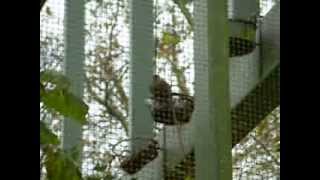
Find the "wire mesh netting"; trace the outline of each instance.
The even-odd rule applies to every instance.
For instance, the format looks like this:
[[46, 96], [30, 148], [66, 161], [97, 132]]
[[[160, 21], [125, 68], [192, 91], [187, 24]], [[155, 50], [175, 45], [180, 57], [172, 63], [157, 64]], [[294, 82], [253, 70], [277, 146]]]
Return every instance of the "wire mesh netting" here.
[[87, 72], [86, 77], [86, 91], [89, 104], [92, 104], [89, 114], [89, 121], [88, 125], [84, 127], [83, 137], [85, 142], [83, 167], [84, 175], [91, 177], [110, 177], [114, 175], [121, 175], [119, 168], [119, 163], [120, 159], [125, 152], [122, 152], [126, 144], [125, 142], [115, 146], [118, 142], [125, 138], [128, 133], [128, 126], [127, 122], [128, 112], [128, 56], [129, 36], [128, 15], [128, 5], [126, 1], [91, 1], [86, 4], [86, 63], [85, 67]]
[[[195, 112], [208, 110], [207, 97], [195, 97], [196, 89], [195, 75], [205, 83], [208, 81], [207, 72], [209, 67], [197, 60], [209, 58], [203, 49], [207, 48], [208, 36], [205, 32], [206, 24], [206, 1], [155, 0], [151, 3], [139, 1], [134, 6], [131, 1], [121, 0], [86, 0], [85, 5], [85, 76], [84, 101], [89, 105], [89, 111], [86, 117], [87, 123], [82, 128], [81, 174], [83, 179], [153, 179], [182, 180], [195, 178], [195, 141], [194, 122], [199, 118]], [[233, 179], [279, 179], [280, 169], [280, 112], [279, 99], [280, 93], [279, 18], [280, 1], [270, 0], [251, 1], [229, 0], [227, 5], [229, 24], [230, 97], [231, 101]], [[61, 72], [63, 68], [65, 46], [64, 35], [64, 1], [47, 0], [40, 13], [40, 72], [54, 70]], [[62, 115], [49, 109], [40, 102], [40, 120], [46, 123], [51, 130], [62, 139]], [[148, 78], [139, 76], [139, 70], [144, 71], [144, 67], [135, 69], [133, 59], [139, 57], [139, 53], [145, 54], [152, 53], [149, 60], [154, 64], [150, 66], [145, 62], [145, 68], [151, 69], [150, 82], [139, 82], [134, 78], [148, 80]], [[143, 21], [154, 26], [146, 27], [137, 20], [139, 7], [149, 14]], [[147, 136], [140, 136], [135, 131], [148, 128], [151, 123], [152, 128]], [[137, 92], [137, 97], [132, 97], [130, 92], [137, 91], [148, 87], [148, 95]], [[141, 111], [142, 107], [148, 109], [148, 115], [140, 115], [144, 120], [135, 119]], [[148, 43], [145, 48], [135, 44], [138, 37]], [[47, 178], [45, 164], [41, 169], [42, 179]], [[47, 158], [40, 147], [41, 165]], [[146, 122], [144, 126], [137, 129], [135, 122]], [[203, 105], [196, 106], [195, 98]], [[51, 88], [49, 83], [45, 88]]]
[[[64, 2], [60, 1], [48, 0], [48, 3], [43, 4], [42, 11], [40, 11], [40, 72], [55, 70], [58, 71], [62, 71], [63, 62], [64, 54], [64, 39], [63, 34], [64, 28], [63, 24], [64, 14]], [[60, 121], [62, 118], [60, 114], [47, 108], [44, 104], [40, 102], [40, 120], [48, 126], [57, 136], [61, 138], [62, 134], [62, 127]], [[40, 148], [40, 178], [45, 177], [46, 173], [46, 169], [43, 165], [45, 160], [45, 155], [42, 148]], [[52, 88], [52, 84], [45, 84], [46, 88]]]

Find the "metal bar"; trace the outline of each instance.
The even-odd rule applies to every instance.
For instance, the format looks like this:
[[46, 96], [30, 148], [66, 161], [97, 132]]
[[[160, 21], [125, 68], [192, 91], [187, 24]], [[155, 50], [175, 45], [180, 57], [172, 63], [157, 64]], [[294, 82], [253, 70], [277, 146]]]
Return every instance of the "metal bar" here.
[[[85, 58], [84, 53], [84, 0], [66, 0], [65, 3], [65, 52], [64, 71], [67, 77], [72, 83], [71, 91], [76, 95], [80, 97], [83, 95], [84, 83], [85, 74], [83, 66]], [[81, 125], [71, 119], [66, 118], [63, 125], [63, 141], [62, 145], [64, 150], [71, 150], [71, 149], [79, 146], [82, 138], [82, 129]]]
[[129, 108], [130, 126], [130, 132], [131, 138], [135, 139], [144, 138], [131, 143], [133, 152], [138, 151], [144, 143], [145, 139], [152, 136], [153, 120], [151, 115], [150, 110], [146, 104], [145, 105], [145, 100], [150, 97], [149, 87], [152, 81], [153, 67], [154, 44], [153, 35], [153, 1], [137, 0], [131, 0], [131, 44], [130, 79], [130, 98], [129, 100], [130, 104]]
[[[195, 90], [196, 103], [195, 122], [195, 149], [196, 171], [196, 179], [203, 180], [232, 180], [231, 143], [231, 129], [230, 106], [229, 73], [228, 33], [227, 4], [227, 0], [204, 0], [199, 2], [198, 6], [206, 7], [205, 13], [195, 10], [195, 16], [196, 20], [195, 31], [200, 31], [195, 33], [195, 37], [200, 36], [208, 41], [196, 38], [195, 47], [195, 53], [203, 53], [200, 57], [195, 54], [195, 83], [196, 81]], [[200, 43], [205, 43], [207, 47], [204, 46], [202, 50], [197, 47]]]

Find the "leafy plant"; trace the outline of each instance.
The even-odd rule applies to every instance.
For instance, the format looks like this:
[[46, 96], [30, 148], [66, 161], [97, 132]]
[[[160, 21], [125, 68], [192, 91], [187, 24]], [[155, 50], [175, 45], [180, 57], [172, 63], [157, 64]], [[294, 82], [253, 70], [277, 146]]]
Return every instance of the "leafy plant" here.
[[168, 32], [163, 32], [162, 41], [164, 45], [175, 45], [179, 43], [180, 41], [180, 37], [176, 35], [172, 34]]
[[[77, 122], [83, 125], [86, 121], [86, 115], [88, 111], [88, 107], [80, 98], [73, 94], [70, 90], [71, 85], [67, 78], [63, 75], [57, 72], [53, 71], [45, 71], [41, 73], [40, 82], [40, 100], [47, 108], [52, 109], [57, 112], [66, 117], [68, 117]], [[40, 121], [40, 141], [43, 152], [45, 155], [44, 165], [45, 165], [47, 172], [47, 178], [50, 180], [60, 180], [64, 179], [77, 180], [81, 180], [82, 178], [81, 172], [75, 160], [79, 158], [79, 149], [76, 147], [71, 149], [70, 152], [65, 152], [61, 150], [58, 146], [60, 142], [57, 136], [48, 128], [44, 122]], [[54, 88], [46, 88], [47, 85], [52, 85]]]
[[[88, 111], [88, 106], [77, 96], [70, 92], [70, 84], [66, 77], [56, 72], [51, 71], [41, 73], [40, 84], [40, 94], [41, 100], [45, 106], [54, 110], [58, 112], [62, 115], [70, 118], [77, 121], [83, 125], [86, 121], [86, 115]], [[46, 90], [42, 84], [49, 83], [56, 85], [54, 89]]]
[[44, 71], [40, 73], [40, 83], [47, 83], [49, 82], [55, 84], [58, 88], [65, 89], [69, 88], [70, 87], [70, 83], [66, 76], [65, 76], [61, 73], [56, 71], [50, 70], [46, 71]]
[[76, 164], [69, 154], [64, 152], [59, 149], [55, 152], [53, 148], [47, 148], [45, 152], [47, 157], [46, 158], [45, 162], [47, 173], [47, 178], [50, 180], [61, 180], [65, 179], [74, 180], [80, 180], [82, 179], [81, 175], [80, 168], [76, 166]]
[[40, 144], [43, 145], [47, 145], [49, 144], [54, 145], [58, 145], [60, 143], [58, 137], [54, 134], [52, 133], [50, 129], [48, 129], [44, 123], [40, 121]]

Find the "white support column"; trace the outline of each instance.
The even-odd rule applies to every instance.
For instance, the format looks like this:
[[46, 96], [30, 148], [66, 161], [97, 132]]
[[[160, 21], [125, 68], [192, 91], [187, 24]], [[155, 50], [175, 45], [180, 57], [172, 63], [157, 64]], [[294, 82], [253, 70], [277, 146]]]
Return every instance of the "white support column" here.
[[277, 2], [272, 8], [265, 16], [262, 23], [261, 31], [261, 35], [262, 39], [261, 38], [262, 45], [261, 49], [262, 53], [262, 64], [263, 62], [262, 75], [263, 77], [267, 76], [273, 69], [279, 65], [280, 61], [280, 2]]
[[233, 3], [233, 18], [235, 19], [244, 20], [248, 20], [248, 18], [253, 16], [254, 15], [259, 12], [259, 0], [233, 0], [232, 5]]
[[[65, 56], [64, 69], [65, 73], [68, 78], [72, 83], [72, 92], [81, 98], [83, 94], [85, 73], [83, 67], [85, 57], [84, 54], [84, 0], [65, 0]], [[82, 137], [82, 130], [81, 125], [74, 121], [68, 118], [66, 118], [64, 122], [63, 129], [63, 149], [69, 150], [74, 147], [80, 145]]]
[[[235, 107], [256, 85], [260, 81], [261, 75], [261, 67], [260, 50], [260, 46], [256, 46], [254, 50], [250, 53], [246, 55], [234, 57], [230, 58], [230, 80], [231, 102], [231, 108]], [[254, 17], [259, 14], [259, 0], [230, 0], [232, 5], [231, 11], [233, 15], [232, 19], [236, 21], [229, 21], [230, 33], [229, 32], [230, 37], [235, 37], [244, 38], [254, 42], [259, 42], [259, 27], [255, 27], [255, 25], [250, 23], [246, 24], [245, 22], [250, 20], [252, 22]]]
[[195, 112], [193, 119], [195, 135], [196, 180], [232, 180], [231, 141], [231, 131], [229, 81], [228, 21], [227, 18], [227, 0], [200, 0], [195, 2], [195, 39], [194, 43], [195, 61], [195, 108]]
[[130, 103], [129, 107], [130, 127], [130, 134], [134, 141], [132, 144], [132, 148], [133, 152], [138, 151], [142, 144], [146, 140], [136, 140], [136, 138], [151, 138], [152, 136], [153, 120], [150, 111], [145, 102], [146, 99], [150, 97], [149, 87], [152, 81], [153, 67], [154, 44], [153, 35], [153, 0], [131, 0], [131, 45], [130, 78]]

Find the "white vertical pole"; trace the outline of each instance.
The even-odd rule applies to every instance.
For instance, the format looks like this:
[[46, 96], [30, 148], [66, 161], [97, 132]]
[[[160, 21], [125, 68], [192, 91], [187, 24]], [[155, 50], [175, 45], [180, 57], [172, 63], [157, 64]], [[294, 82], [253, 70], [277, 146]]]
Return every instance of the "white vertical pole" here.
[[135, 140], [138, 138], [151, 138], [152, 136], [153, 120], [151, 115], [150, 110], [145, 103], [145, 100], [150, 97], [149, 87], [152, 81], [153, 62], [152, 60], [154, 53], [153, 26], [153, 0], [131, 0], [131, 55], [130, 68], [131, 72], [130, 97], [129, 115], [130, 119], [130, 134], [134, 141], [132, 144], [132, 149], [135, 153], [140, 148], [142, 144], [146, 140]]
[[[83, 93], [84, 85], [84, 80], [85, 76], [83, 67], [84, 59], [85, 59], [84, 52], [84, 0], [65, 0], [65, 56], [64, 69], [65, 73], [68, 78], [72, 83], [72, 87], [71, 91], [77, 96], [82, 97]], [[64, 122], [63, 129], [63, 149], [68, 150], [80, 144], [82, 137], [82, 130], [81, 125], [74, 121], [68, 118], [66, 118]]]
[[195, 98], [196, 100], [194, 121], [195, 127], [195, 144], [196, 180], [232, 180], [231, 141], [231, 123], [230, 112], [229, 67], [228, 35], [227, 0], [200, 0], [195, 2], [195, 39], [194, 43], [195, 61]]

